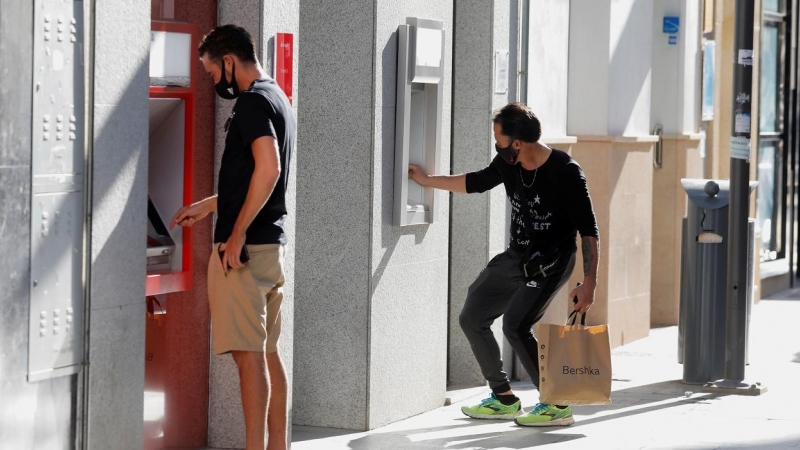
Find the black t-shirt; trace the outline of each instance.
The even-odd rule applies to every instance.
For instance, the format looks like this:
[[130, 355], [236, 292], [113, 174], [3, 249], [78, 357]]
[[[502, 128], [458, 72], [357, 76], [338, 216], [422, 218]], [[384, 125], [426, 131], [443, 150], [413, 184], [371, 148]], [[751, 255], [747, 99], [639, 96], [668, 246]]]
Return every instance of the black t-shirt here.
[[510, 248], [524, 254], [531, 239], [535, 248], [544, 250], [552, 246], [564, 251], [576, 251], [575, 239], [577, 230], [583, 237], [600, 237], [585, 176], [579, 164], [565, 152], [553, 149], [547, 160], [535, 171], [524, 170], [521, 166], [508, 164], [499, 155], [484, 169], [466, 174], [466, 188], [468, 193], [484, 192], [493, 188], [502, 183], [505, 187], [507, 195], [511, 203]]
[[288, 99], [272, 78], [257, 79], [246, 91], [241, 93], [234, 107], [227, 131], [219, 175], [217, 207], [218, 214], [214, 236], [214, 243], [226, 242], [230, 236], [246, 197], [255, 166], [251, 143], [258, 138], [265, 136], [274, 137], [279, 147], [281, 171], [271, 196], [246, 231], [246, 244], [285, 244], [287, 240], [283, 227], [287, 214], [285, 200], [290, 165], [295, 143], [296, 119]]

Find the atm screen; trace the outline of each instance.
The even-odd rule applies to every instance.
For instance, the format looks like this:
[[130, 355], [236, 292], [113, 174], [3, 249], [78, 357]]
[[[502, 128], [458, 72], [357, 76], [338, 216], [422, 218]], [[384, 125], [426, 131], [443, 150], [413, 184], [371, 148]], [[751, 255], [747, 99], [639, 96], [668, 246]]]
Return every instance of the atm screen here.
[[170, 270], [172, 257], [175, 250], [175, 244], [166, 226], [151, 199], [148, 196], [148, 222], [147, 245], [147, 271], [150, 272]]

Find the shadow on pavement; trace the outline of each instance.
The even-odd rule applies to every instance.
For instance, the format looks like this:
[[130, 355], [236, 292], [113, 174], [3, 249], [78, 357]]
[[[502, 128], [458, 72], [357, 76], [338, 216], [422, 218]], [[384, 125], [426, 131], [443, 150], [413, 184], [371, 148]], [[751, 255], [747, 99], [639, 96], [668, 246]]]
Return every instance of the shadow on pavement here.
[[768, 301], [800, 301], [800, 288], [795, 288], [789, 290], [776, 293], [760, 300], [760, 302]]
[[[490, 449], [499, 447], [513, 449], [525, 449], [535, 446], [567, 442], [586, 437], [581, 434], [547, 434], [540, 429], [519, 427], [501, 431], [486, 432], [461, 436], [454, 436], [424, 439], [413, 439], [412, 437], [400, 434], [370, 434], [354, 440], [349, 443], [349, 449], [354, 450], [364, 450], [387, 449], [397, 450], [412, 449], [473, 449], [477, 448]], [[444, 431], [450, 430], [455, 427], [438, 427], [421, 430], [425, 433], [435, 433], [437, 429]]]
[[293, 428], [302, 429], [302, 433], [294, 432], [292, 434], [292, 443], [343, 436], [362, 433], [364, 431], [345, 429], [306, 426], [298, 425], [294, 425]]
[[[699, 386], [686, 385], [676, 380], [643, 385], [619, 390], [612, 392], [612, 404], [593, 406], [575, 406], [575, 415], [591, 417], [578, 419], [573, 427], [515, 427], [509, 422], [478, 420], [461, 416], [454, 417], [451, 425], [390, 432], [373, 432], [354, 439], [347, 444], [351, 450], [391, 449], [429, 449], [498, 448], [522, 449], [543, 445], [573, 441], [585, 438], [584, 434], [577, 432], [581, 426], [642, 414], [688, 404], [708, 404], [717, 400], [721, 396], [708, 394], [685, 396], [686, 391], [699, 391]], [[304, 427], [303, 438], [297, 437], [294, 442], [363, 433], [359, 431]], [[515, 386], [514, 390], [527, 390]], [[577, 433], [569, 433], [573, 429]]]
[[698, 385], [685, 384], [679, 380], [670, 380], [613, 391], [611, 399], [613, 403], [606, 405], [579, 406], [573, 407], [579, 415], [592, 415], [606, 413], [637, 406], [644, 406], [630, 411], [610, 414], [605, 414], [601, 417], [581, 420], [579, 424], [595, 423], [610, 419], [629, 416], [689, 404], [711, 404], [723, 395], [702, 393], [702, 386]]

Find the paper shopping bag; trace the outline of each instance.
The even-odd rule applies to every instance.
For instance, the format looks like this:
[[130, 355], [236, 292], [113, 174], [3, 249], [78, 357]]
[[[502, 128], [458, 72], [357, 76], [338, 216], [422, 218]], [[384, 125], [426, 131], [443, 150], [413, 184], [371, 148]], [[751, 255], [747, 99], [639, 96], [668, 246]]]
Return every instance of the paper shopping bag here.
[[540, 371], [539, 388], [541, 403], [561, 405], [590, 405], [610, 403], [611, 385], [611, 363], [608, 325], [585, 326], [585, 314], [581, 325], [574, 324], [578, 312], [574, 311], [573, 321], [573, 325], [536, 324], [535, 328], [538, 345]]

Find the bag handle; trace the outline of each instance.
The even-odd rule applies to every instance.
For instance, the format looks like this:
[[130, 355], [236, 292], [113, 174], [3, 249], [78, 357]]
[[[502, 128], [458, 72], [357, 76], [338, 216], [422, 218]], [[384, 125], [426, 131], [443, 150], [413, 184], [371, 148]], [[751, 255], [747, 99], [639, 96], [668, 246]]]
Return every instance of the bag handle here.
[[[576, 323], [578, 314], [578, 310], [573, 310], [569, 315], [567, 319], [567, 325], [574, 326]], [[586, 314], [584, 313], [582, 314], [581, 315], [581, 319], [580, 323], [582, 326], [586, 326]], [[571, 318], [571, 322], [570, 324], [570, 320]]]
[[[574, 309], [569, 315], [567, 319], [567, 325], [574, 326], [576, 323], [578, 314], [578, 310]], [[581, 313], [581, 325], [586, 327], [586, 313]], [[577, 295], [573, 299], [573, 303], [577, 305], [578, 301]], [[578, 286], [581, 286], [582, 283], [578, 282]], [[570, 319], [572, 319], [572, 323], [570, 325]]]
[[[568, 316], [567, 321], [567, 325], [574, 326], [577, 320], [577, 316], [578, 310], [574, 309]], [[581, 314], [581, 325], [586, 327], [586, 313]], [[576, 306], [578, 302], [577, 295], [573, 298], [573, 302]], [[582, 282], [578, 282], [577, 287], [582, 286]], [[572, 319], [572, 323], [570, 325], [570, 319]]]
[[[578, 314], [578, 310], [573, 310], [568, 317], [567, 322], [568, 325], [573, 326], [576, 324]], [[586, 314], [584, 313], [582, 314], [581, 315], [581, 320], [580, 322], [581, 326], [586, 326]], [[570, 320], [571, 318], [571, 322], [570, 324]]]

